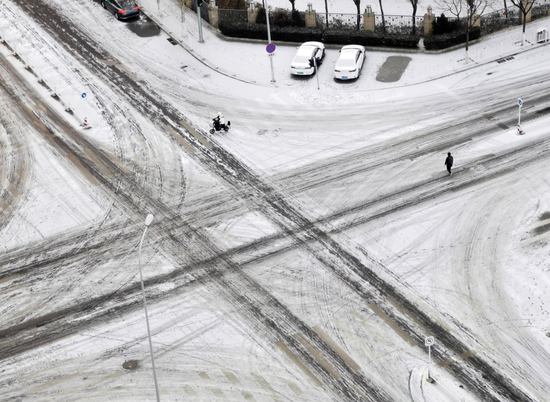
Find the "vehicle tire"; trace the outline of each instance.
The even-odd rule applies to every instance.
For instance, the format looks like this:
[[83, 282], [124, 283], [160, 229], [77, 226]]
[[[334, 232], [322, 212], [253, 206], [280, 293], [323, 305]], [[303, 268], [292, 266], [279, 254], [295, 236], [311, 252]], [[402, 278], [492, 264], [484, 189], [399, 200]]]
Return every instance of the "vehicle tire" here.
[[214, 129], [210, 129], [210, 134], [214, 134], [215, 130]]
[[101, 4], [104, 9], [106, 9], [106, 4], [105, 0], [101, 0]]
[[226, 133], [229, 129], [229, 127], [225, 127], [224, 130]]
[[119, 13], [117, 12], [115, 12], [115, 18], [118, 20], [120, 20]]

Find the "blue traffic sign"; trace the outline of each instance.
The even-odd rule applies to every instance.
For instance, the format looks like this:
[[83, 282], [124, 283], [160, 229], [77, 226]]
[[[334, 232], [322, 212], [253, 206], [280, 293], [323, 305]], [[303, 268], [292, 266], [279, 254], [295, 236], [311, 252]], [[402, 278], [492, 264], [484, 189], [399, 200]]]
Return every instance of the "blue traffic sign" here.
[[86, 97], [86, 93], [82, 93], [81, 97], [82, 95], [82, 98], [84, 98]]
[[523, 104], [521, 97], [519, 100], [518, 98], [518, 105], [521, 107]]
[[266, 47], [266, 51], [271, 54], [272, 53], [276, 50], [276, 45], [273, 43], [269, 43]]

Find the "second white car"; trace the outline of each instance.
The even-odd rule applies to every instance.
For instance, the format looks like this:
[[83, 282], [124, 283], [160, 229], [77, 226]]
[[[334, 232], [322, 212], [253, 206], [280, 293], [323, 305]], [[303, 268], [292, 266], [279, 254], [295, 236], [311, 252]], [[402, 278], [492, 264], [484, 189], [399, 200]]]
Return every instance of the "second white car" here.
[[365, 58], [365, 50], [364, 46], [358, 45], [346, 45], [340, 51], [340, 55], [335, 66], [335, 78], [341, 80], [355, 79], [359, 77]]

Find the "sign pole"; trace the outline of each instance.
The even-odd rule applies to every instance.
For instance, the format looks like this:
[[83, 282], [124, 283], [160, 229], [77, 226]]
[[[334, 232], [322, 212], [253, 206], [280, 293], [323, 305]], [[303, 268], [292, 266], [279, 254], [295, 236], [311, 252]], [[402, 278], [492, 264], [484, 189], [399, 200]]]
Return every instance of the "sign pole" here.
[[434, 381], [434, 380], [431, 376], [430, 372], [431, 364], [431, 346], [434, 344], [435, 340], [433, 336], [430, 336], [425, 338], [425, 344], [428, 348], [429, 354], [428, 373], [427, 381], [431, 383], [435, 382]]
[[521, 130], [520, 126], [521, 110], [523, 103], [521, 98], [519, 99], [518, 100], [518, 104], [519, 108], [518, 113], [518, 133], [519, 135], [523, 135], [525, 133]]
[[[85, 116], [87, 115], [87, 103], [85, 99], [87, 95], [84, 91], [81, 95], [82, 100], [83, 98], [84, 104], [84, 112]], [[88, 128], [89, 124], [87, 118], [87, 117], [84, 117], [84, 121], [83, 121], [82, 125], [84, 128]]]
[[[268, 7], [267, 0], [264, 0], [265, 2], [266, 22], [267, 26], [268, 44], [272, 43], [271, 42], [270, 25]], [[273, 62], [273, 57], [269, 57], [270, 61], [271, 70], [271, 74], [272, 78], [271, 77], [271, 82], [273, 83], [277, 82], [275, 80]]]

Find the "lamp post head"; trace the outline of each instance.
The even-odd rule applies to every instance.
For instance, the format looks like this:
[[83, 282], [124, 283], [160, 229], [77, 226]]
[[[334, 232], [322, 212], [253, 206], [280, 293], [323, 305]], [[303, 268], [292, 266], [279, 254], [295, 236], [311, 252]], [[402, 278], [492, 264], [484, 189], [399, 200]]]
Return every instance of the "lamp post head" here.
[[152, 222], [154, 218], [155, 217], [151, 214], [148, 214], [145, 221], [145, 226], [147, 226], [148, 227]]
[[308, 12], [310, 12], [311, 14], [312, 10], [312, 3], [309, 3], [307, 4]]
[[371, 14], [372, 13], [372, 9], [371, 5], [366, 5], [366, 10], [364, 11], [368, 14]]
[[430, 4], [427, 8], [427, 12], [430, 16], [432, 14], [432, 10], [433, 10]]

